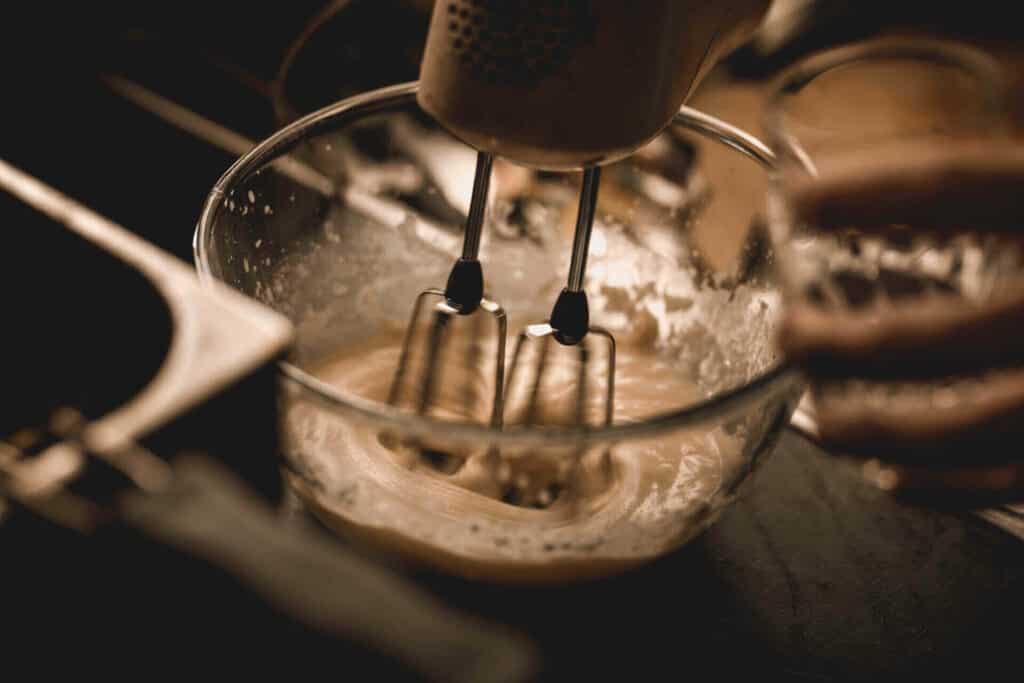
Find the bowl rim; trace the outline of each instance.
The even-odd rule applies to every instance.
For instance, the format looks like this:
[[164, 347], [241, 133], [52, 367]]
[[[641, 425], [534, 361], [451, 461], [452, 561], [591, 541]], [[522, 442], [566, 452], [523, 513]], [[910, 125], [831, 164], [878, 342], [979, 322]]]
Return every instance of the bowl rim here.
[[[796, 370], [784, 360], [737, 387], [719, 392], [693, 405], [655, 415], [641, 421], [621, 422], [606, 426], [550, 427], [546, 426], [510, 427], [496, 430], [482, 424], [456, 422], [411, 414], [394, 407], [372, 401], [331, 386], [286, 360], [278, 362], [285, 392], [299, 390], [307, 397], [328, 408], [382, 424], [412, 436], [424, 436], [444, 429], [446, 437], [496, 446], [522, 447], [604, 443], [652, 436], [727, 416], [770, 395], [797, 388], [801, 381]], [[302, 140], [317, 133], [342, 127], [362, 117], [414, 103], [419, 82], [410, 82], [377, 89], [345, 99], [304, 116], [265, 139], [233, 163], [212, 188], [204, 204], [193, 238], [193, 255], [199, 278], [204, 284], [219, 282], [210, 268], [206, 244], [220, 204], [233, 186], [284, 155]], [[732, 125], [687, 106], [682, 106], [671, 123], [712, 138], [756, 162], [770, 172], [775, 166], [775, 156], [767, 145], [752, 135]]]

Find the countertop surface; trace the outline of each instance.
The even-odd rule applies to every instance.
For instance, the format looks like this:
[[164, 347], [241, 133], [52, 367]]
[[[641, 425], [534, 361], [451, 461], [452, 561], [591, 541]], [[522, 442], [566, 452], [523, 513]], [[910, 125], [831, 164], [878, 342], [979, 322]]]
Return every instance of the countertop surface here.
[[747, 484], [740, 499], [702, 536], [670, 556], [622, 576], [578, 585], [522, 588], [484, 586], [427, 574], [418, 579], [433, 591], [465, 609], [520, 628], [540, 643], [549, 666], [544, 680], [592, 676], [599, 679], [670, 672], [672, 679], [683, 679], [691, 673], [764, 675], [768, 680], [847, 681], [893, 680], [905, 676], [968, 676], [981, 681], [1014, 671], [1020, 664], [1018, 623], [1024, 607], [1024, 543], [968, 513], [945, 512], [901, 503], [862, 481], [855, 464], [829, 456], [801, 435], [787, 429], [775, 452]]

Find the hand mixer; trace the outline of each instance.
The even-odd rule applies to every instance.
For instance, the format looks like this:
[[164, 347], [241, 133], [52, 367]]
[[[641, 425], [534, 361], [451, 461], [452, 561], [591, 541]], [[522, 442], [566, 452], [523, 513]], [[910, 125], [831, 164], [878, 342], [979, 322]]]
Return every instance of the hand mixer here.
[[[578, 349], [575, 422], [584, 424], [589, 335], [604, 339], [608, 348], [608, 374], [604, 392], [604, 422], [611, 423], [614, 404], [615, 341], [609, 331], [591, 326], [583, 283], [600, 177], [600, 166], [625, 157], [658, 134], [718, 58], [750, 36], [768, 7], [769, 0], [633, 0], [439, 0], [435, 4], [421, 68], [418, 104], [453, 134], [479, 151], [462, 259], [455, 264], [445, 290], [429, 289], [418, 296], [391, 391], [391, 403], [396, 403], [406, 376], [413, 336], [426, 296], [439, 296], [424, 355], [417, 409], [422, 414], [429, 410], [440, 371], [438, 359], [448, 319], [482, 309], [494, 316], [499, 330], [491, 424], [501, 428], [511, 386], [527, 386], [527, 421], [532, 420], [550, 339]], [[584, 170], [568, 283], [555, 302], [549, 321], [529, 326], [518, 336], [505, 387], [505, 312], [499, 304], [483, 297], [483, 274], [477, 258], [493, 154], [527, 166], [549, 170]], [[525, 343], [542, 339], [531, 378], [521, 381]]]

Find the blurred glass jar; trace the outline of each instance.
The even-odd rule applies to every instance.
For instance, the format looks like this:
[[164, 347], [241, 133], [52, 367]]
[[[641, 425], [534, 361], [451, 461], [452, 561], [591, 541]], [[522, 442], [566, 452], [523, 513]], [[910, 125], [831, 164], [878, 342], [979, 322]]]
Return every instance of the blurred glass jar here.
[[[766, 102], [765, 125], [768, 141], [777, 157], [769, 198], [769, 222], [787, 304], [791, 310], [813, 311], [824, 335], [828, 320], [846, 322], [852, 336], [868, 331], [879, 315], [966, 302], [983, 302], [1018, 284], [1024, 258], [1018, 238], [975, 231], [969, 223], [952, 230], [937, 195], [911, 197], [879, 188], [869, 197], [861, 191], [872, 173], [893, 173], [904, 179], [952, 146], [1004, 140], [1008, 126], [1003, 79], [997, 64], [980, 50], [954, 43], [917, 39], [866, 42], [813, 55], [779, 75]], [[978, 386], [951, 364], [946, 366], [922, 352], [916, 362], [893, 363], [890, 356], [848, 364], [838, 354], [820, 353], [801, 359], [816, 378], [812, 387], [820, 410], [860, 401], [871, 403], [875, 411], [969, 399]]]

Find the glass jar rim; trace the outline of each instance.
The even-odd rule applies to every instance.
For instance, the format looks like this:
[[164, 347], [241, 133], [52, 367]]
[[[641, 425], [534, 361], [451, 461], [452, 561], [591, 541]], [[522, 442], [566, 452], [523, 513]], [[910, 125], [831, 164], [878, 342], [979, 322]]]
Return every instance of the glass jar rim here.
[[773, 79], [769, 87], [763, 111], [762, 123], [767, 142], [776, 159], [792, 158], [806, 165], [806, 154], [788, 130], [783, 98], [798, 91], [829, 71], [856, 61], [867, 60], [924, 60], [940, 65], [957, 67], [973, 75], [981, 83], [985, 109], [991, 113], [997, 125], [1003, 127], [1007, 124], [1007, 96], [1003, 70], [995, 59], [980, 49], [955, 41], [929, 38], [910, 38], [900, 37], [869, 40], [816, 52], [790, 66]]

